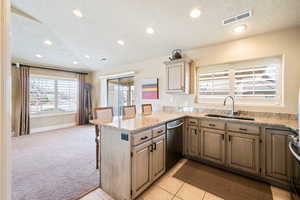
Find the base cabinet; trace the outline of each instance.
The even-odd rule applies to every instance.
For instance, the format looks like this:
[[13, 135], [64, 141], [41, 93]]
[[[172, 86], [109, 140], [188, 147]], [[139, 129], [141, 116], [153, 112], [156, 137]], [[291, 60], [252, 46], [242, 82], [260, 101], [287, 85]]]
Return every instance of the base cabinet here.
[[201, 132], [200, 132], [198, 127], [196, 126], [189, 126], [187, 130], [188, 130], [187, 135], [188, 155], [195, 157], [200, 157], [201, 155], [200, 156], [201, 148], [200, 150], [201, 140]]
[[260, 173], [259, 152], [260, 152], [259, 145], [259, 136], [252, 135], [248, 134], [229, 132], [227, 134], [227, 165], [231, 168], [232, 168], [243, 171], [258, 175]]
[[166, 164], [166, 144], [165, 137], [164, 135], [157, 138], [153, 139], [153, 151], [151, 155], [152, 155], [152, 165], [151, 163], [152, 169], [152, 181], [154, 181], [158, 178], [165, 172]]
[[291, 133], [287, 131], [271, 129], [266, 129], [265, 132], [265, 175], [267, 178], [271, 178], [280, 181], [288, 182], [290, 178], [291, 172], [292, 158], [290, 153], [288, 149], [288, 136], [292, 134]]
[[201, 131], [201, 158], [219, 164], [225, 164], [225, 131], [218, 130], [206, 128], [202, 128]]
[[133, 148], [132, 161], [132, 195], [137, 195], [145, 189], [151, 182], [151, 153], [152, 143], [153, 142], [149, 141]]
[[165, 164], [166, 158], [166, 147], [165, 134], [160, 136], [152, 140], [139, 145], [133, 148], [132, 155], [132, 197], [134, 198], [142, 192], [152, 183], [158, 178], [165, 172], [166, 162]]

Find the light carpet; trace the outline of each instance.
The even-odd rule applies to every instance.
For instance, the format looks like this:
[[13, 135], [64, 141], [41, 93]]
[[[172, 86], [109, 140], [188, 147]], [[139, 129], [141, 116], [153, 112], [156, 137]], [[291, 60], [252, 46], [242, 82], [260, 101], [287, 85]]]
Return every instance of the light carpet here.
[[71, 200], [79, 198], [82, 194], [98, 186], [99, 184], [99, 173], [96, 169], [95, 158], [95, 131], [93, 126], [82, 126], [78, 127], [70, 128], [18, 137], [12, 138], [12, 200]]

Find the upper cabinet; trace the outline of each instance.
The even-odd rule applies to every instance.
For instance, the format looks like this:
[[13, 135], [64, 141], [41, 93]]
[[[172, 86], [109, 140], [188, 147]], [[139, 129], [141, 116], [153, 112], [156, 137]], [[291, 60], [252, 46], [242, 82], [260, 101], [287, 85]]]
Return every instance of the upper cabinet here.
[[177, 60], [165, 62], [164, 63], [166, 66], [166, 77], [167, 82], [166, 85], [166, 91], [167, 93], [188, 94], [190, 93], [190, 76], [191, 60], [187, 59], [179, 59]]

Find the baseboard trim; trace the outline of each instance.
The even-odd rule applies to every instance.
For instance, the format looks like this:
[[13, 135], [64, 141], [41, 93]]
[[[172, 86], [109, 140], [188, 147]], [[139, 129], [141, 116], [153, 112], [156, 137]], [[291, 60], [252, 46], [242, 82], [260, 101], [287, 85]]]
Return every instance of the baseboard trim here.
[[69, 123], [67, 124], [63, 124], [51, 126], [44, 127], [31, 129], [30, 133], [32, 134], [33, 133], [37, 133], [49, 131], [54, 130], [65, 128], [73, 127], [76, 126], [76, 123]]

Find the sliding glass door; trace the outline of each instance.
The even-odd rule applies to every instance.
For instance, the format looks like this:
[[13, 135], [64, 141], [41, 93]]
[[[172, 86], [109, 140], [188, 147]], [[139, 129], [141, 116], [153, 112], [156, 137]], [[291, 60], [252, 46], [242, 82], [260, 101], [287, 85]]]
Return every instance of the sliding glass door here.
[[114, 116], [118, 116], [122, 115], [122, 107], [124, 106], [135, 105], [135, 96], [134, 91], [135, 93], [134, 81], [134, 77], [125, 77], [123, 78], [111, 79], [107, 80], [107, 100], [108, 106], [114, 107], [113, 108], [114, 112]]

